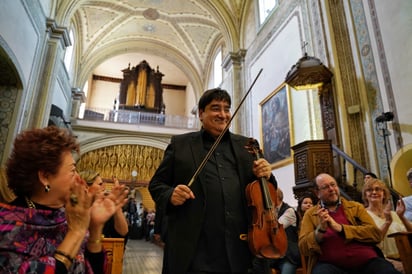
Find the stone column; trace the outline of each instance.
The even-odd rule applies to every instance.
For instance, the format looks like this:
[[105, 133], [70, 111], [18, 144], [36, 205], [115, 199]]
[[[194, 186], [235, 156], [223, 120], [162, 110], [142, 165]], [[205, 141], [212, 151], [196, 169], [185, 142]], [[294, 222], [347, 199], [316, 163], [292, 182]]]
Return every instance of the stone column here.
[[83, 91], [79, 88], [72, 88], [72, 106], [70, 118], [76, 119], [78, 118], [81, 104], [85, 102], [85, 95]]
[[[225, 70], [230, 77], [227, 78], [231, 79], [230, 85], [231, 85], [230, 89], [232, 89], [228, 92], [232, 91], [232, 114], [238, 107], [247, 90], [245, 90], [244, 63], [244, 58], [246, 54], [246, 50], [240, 50], [237, 52], [230, 52], [223, 61], [222, 65]], [[239, 110], [236, 115], [232, 120], [231, 131], [235, 133], [247, 135], [250, 130], [248, 126], [248, 119], [247, 113], [243, 105]]]
[[46, 37], [44, 54], [42, 60], [44, 60], [40, 68], [41, 72], [38, 80], [39, 82], [37, 95], [33, 104], [33, 110], [30, 120], [33, 127], [42, 127], [47, 126], [49, 117], [56, 79], [60, 68], [59, 65], [64, 65], [62, 61], [65, 48], [70, 45], [70, 40], [67, 28], [58, 26], [55, 21], [51, 19], [47, 19], [46, 24], [46, 30], [48, 34]]

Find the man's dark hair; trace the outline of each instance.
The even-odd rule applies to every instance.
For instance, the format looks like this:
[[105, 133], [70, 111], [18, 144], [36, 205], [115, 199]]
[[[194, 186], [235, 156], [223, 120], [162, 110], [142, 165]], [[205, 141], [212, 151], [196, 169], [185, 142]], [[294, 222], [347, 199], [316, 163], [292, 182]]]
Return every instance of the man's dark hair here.
[[406, 176], [408, 180], [412, 178], [412, 168], [408, 170], [406, 174]]
[[378, 178], [377, 175], [371, 172], [368, 172], [364, 174], [364, 177], [368, 175], [372, 177], [373, 178], [377, 179]]
[[204, 92], [200, 99], [199, 98], [198, 106], [198, 110], [204, 110], [207, 105], [213, 100], [224, 101], [228, 102], [229, 105], [231, 105], [231, 98], [227, 91], [220, 88], [213, 88], [215, 89], [210, 89]]

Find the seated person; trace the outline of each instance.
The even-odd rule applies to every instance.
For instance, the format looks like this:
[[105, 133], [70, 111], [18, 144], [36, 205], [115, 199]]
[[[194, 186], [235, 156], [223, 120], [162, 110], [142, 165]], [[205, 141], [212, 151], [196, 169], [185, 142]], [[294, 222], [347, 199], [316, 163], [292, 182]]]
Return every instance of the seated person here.
[[302, 254], [308, 258], [307, 268], [308, 273], [317, 274], [331, 273], [346, 274], [360, 273], [391, 274], [399, 273], [390, 262], [385, 259], [376, 245], [381, 241], [381, 232], [362, 204], [354, 201], [349, 201], [340, 196], [340, 191], [336, 181], [330, 174], [322, 173], [315, 178], [315, 192], [319, 200], [319, 204], [309, 209], [304, 216], [301, 225], [299, 237], [299, 249]]
[[313, 197], [313, 195], [309, 193], [304, 193], [298, 200], [298, 204], [296, 212], [297, 212], [298, 218], [298, 227], [300, 227], [300, 223], [306, 211], [313, 206], [314, 202]]
[[278, 222], [283, 225], [287, 236], [287, 243], [288, 245], [286, 253], [284, 257], [277, 259], [271, 259], [256, 257], [253, 261], [253, 274], [267, 274], [272, 273], [271, 268], [279, 269], [282, 274], [295, 274], [297, 268], [301, 265], [301, 261], [298, 246], [298, 219], [297, 214], [293, 208], [283, 201], [283, 193], [279, 187], [276, 191], [277, 198], [277, 202], [276, 207], [278, 214]]
[[401, 198], [397, 203], [396, 212], [392, 210], [392, 204], [390, 200], [390, 193], [385, 183], [377, 179], [371, 179], [364, 184], [362, 191], [362, 197], [365, 206], [369, 214], [375, 222], [375, 223], [381, 231], [384, 236], [383, 240], [379, 245], [385, 256], [388, 259], [393, 263], [398, 270], [403, 271], [402, 263], [394, 260], [399, 260], [399, 253], [396, 244], [395, 239], [387, 237], [388, 234], [405, 231], [412, 231], [412, 224], [404, 216], [405, 206]]
[[289, 205], [283, 201], [283, 193], [279, 187], [277, 190], [277, 198], [278, 222], [283, 225], [284, 228], [287, 235], [288, 245], [287, 251], [285, 256], [279, 259], [272, 260], [271, 265], [272, 268], [280, 269], [281, 274], [295, 274], [296, 270], [301, 264], [300, 253], [298, 247], [298, 219], [296, 211]]

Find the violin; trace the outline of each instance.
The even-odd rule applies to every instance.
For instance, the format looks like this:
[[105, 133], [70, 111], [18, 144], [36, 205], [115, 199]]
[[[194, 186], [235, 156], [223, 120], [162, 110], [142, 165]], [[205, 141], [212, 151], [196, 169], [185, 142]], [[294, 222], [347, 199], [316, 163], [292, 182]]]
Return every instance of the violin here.
[[[275, 187], [273, 184], [267, 182], [266, 178], [263, 177], [248, 184], [246, 188], [246, 193], [248, 205], [252, 213], [252, 222], [249, 227], [247, 239], [250, 250], [255, 256], [273, 259], [276, 259], [284, 256], [287, 249], [287, 237], [283, 225], [278, 222], [276, 210], [277, 199], [277, 195]], [[262, 158], [262, 152], [256, 140], [251, 138], [246, 147], [257, 159]]]

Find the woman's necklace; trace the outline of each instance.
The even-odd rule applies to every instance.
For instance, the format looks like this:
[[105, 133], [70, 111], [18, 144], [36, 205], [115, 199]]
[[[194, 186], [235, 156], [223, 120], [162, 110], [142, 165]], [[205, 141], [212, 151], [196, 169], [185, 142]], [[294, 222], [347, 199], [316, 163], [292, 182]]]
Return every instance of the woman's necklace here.
[[29, 208], [36, 208], [35, 204], [30, 199], [25, 196], [25, 200]]

